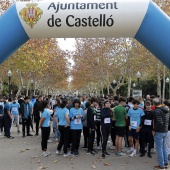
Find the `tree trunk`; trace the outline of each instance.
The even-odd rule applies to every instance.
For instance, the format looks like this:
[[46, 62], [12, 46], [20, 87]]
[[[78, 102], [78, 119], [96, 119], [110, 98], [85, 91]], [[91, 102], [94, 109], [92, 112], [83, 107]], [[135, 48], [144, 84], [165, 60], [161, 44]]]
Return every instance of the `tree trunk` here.
[[130, 97], [131, 93], [131, 76], [129, 76], [128, 81], [128, 88], [127, 97]]
[[16, 96], [19, 96], [21, 92], [22, 88], [22, 86], [20, 85], [18, 90]]
[[104, 93], [104, 86], [102, 84], [102, 96]]
[[109, 87], [110, 85], [107, 86], [108, 95], [110, 95], [110, 91]]
[[27, 81], [26, 92], [26, 96], [28, 96], [29, 88], [29, 80]]
[[118, 95], [116, 93], [117, 89], [114, 88], [113, 92], [113, 96], [114, 96]]

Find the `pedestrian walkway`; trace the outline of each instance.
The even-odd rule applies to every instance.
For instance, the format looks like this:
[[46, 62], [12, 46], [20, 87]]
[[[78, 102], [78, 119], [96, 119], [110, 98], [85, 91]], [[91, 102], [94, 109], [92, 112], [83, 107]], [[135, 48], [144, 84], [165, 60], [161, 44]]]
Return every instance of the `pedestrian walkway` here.
[[59, 170], [88, 170], [92, 169], [101, 170], [105, 169], [106, 170], [152, 170], [154, 165], [157, 165], [157, 155], [153, 153], [153, 159], [149, 158], [146, 156], [141, 158], [138, 154], [136, 157], [131, 158], [127, 156], [120, 157], [116, 157], [113, 152], [114, 150], [108, 149], [108, 152], [112, 154], [104, 159], [101, 158], [101, 151], [97, 154], [95, 156], [87, 155], [85, 149], [80, 149], [80, 156], [76, 157], [71, 157], [65, 158], [61, 155], [59, 156], [55, 154], [57, 145], [56, 142], [48, 143], [48, 149], [52, 155], [45, 157], [40, 156], [41, 154], [41, 137], [39, 136], [28, 137], [22, 138], [22, 134], [18, 135], [16, 127], [14, 127], [12, 134], [15, 138], [13, 139], [8, 139], [0, 135], [0, 146], [1, 150], [0, 159], [0, 170], [33, 170], [48, 169], [53, 170], [57, 168]]

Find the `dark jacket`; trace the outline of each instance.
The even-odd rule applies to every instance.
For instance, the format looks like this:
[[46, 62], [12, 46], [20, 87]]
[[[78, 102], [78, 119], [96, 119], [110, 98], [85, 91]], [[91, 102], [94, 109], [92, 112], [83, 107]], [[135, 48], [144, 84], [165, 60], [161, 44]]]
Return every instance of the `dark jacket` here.
[[169, 119], [169, 114], [168, 109], [164, 106], [158, 106], [155, 108], [154, 115], [154, 126], [153, 130], [156, 132], [161, 132], [163, 133], [168, 131]]
[[34, 105], [33, 111], [34, 119], [39, 120], [40, 118], [40, 106], [41, 102], [37, 100]]
[[96, 121], [95, 123], [94, 116], [96, 116], [96, 113], [94, 108], [93, 107], [89, 107], [87, 111], [87, 127], [93, 129], [95, 129]]
[[[24, 102], [23, 104], [22, 102], [21, 108], [21, 112], [22, 118], [26, 119], [30, 119], [31, 117], [31, 107], [29, 103]], [[28, 108], [28, 118], [25, 117], [25, 114], [27, 111]]]
[[[112, 113], [110, 109], [111, 108], [102, 108], [101, 111], [101, 125], [104, 126], [102, 125], [106, 126], [110, 126], [111, 125], [111, 121]], [[104, 123], [105, 118], [110, 118], [110, 123]]]

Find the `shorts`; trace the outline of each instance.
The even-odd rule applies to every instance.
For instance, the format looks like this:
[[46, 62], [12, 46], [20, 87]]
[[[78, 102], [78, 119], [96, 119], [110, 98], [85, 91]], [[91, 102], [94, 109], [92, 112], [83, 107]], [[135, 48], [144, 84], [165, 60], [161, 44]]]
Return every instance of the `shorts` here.
[[136, 132], [136, 129], [132, 129], [130, 130], [132, 131], [128, 130], [128, 136], [131, 136], [135, 139], [139, 139], [140, 137], [140, 132]]
[[120, 137], [124, 137], [126, 129], [125, 125], [124, 127], [117, 127], [116, 125], [115, 130], [115, 134]]

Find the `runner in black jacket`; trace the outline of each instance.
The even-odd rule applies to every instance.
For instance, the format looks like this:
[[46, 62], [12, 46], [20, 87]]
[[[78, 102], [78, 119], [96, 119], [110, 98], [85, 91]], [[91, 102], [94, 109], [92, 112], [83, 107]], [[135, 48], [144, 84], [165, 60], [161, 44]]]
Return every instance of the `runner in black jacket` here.
[[92, 97], [91, 100], [91, 107], [88, 108], [87, 113], [87, 126], [89, 129], [89, 136], [88, 145], [88, 149], [87, 154], [95, 155], [95, 149], [94, 151], [93, 146], [95, 134], [96, 124], [95, 126], [96, 117], [96, 113], [94, 108], [97, 104], [97, 99]]

